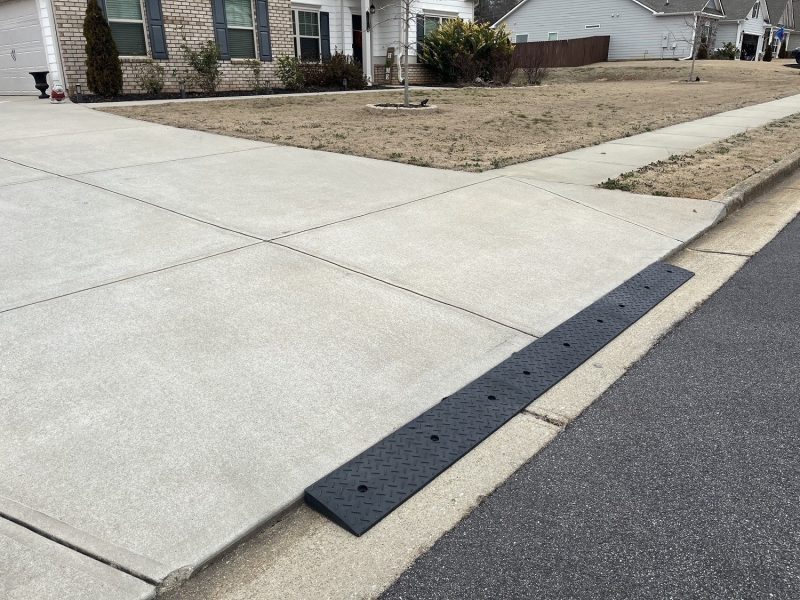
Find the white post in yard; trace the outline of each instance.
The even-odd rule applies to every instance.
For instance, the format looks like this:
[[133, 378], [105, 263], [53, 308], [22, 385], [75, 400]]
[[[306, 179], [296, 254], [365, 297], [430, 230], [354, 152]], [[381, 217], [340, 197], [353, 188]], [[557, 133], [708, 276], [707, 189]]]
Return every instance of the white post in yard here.
[[360, 4], [361, 8], [362, 28], [362, 65], [364, 74], [367, 78], [368, 84], [371, 85], [373, 80], [372, 64], [371, 30], [373, 25], [372, 20], [372, 15], [370, 13], [370, 0], [361, 0]]

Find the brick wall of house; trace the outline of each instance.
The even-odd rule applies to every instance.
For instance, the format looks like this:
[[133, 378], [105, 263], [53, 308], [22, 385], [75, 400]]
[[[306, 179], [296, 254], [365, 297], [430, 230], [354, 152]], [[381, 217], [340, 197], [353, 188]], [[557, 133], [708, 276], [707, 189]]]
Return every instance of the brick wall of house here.
[[[432, 85], [441, 83], [440, 79], [437, 74], [432, 71], [426, 65], [415, 63], [408, 65], [409, 83], [412, 85]], [[373, 83], [376, 85], [399, 85], [398, 70], [394, 64], [391, 68], [389, 81], [385, 76], [386, 69], [384, 65], [375, 65]]]
[[[188, 46], [197, 48], [208, 40], [214, 40], [211, 0], [162, 0], [163, 19], [169, 59], [156, 61], [165, 68], [165, 92], [178, 92], [180, 79], [186, 79], [191, 70], [184, 59], [180, 48], [185, 37]], [[53, 0], [54, 13], [62, 57], [66, 85], [71, 94], [78, 83], [86, 94], [85, 40], [82, 33], [86, 4], [84, 0]], [[275, 73], [278, 56], [294, 54], [291, 23], [290, 0], [268, 0], [273, 62], [262, 62], [261, 78], [269, 80], [274, 87], [279, 85]], [[242, 59], [222, 61], [219, 91], [245, 91], [254, 89], [253, 71]], [[143, 58], [122, 58], [123, 80], [123, 93], [139, 93], [144, 91], [136, 84], [135, 72], [147, 59]], [[187, 83], [187, 90], [196, 89]], [[145, 35], [150, 38], [146, 27]]]

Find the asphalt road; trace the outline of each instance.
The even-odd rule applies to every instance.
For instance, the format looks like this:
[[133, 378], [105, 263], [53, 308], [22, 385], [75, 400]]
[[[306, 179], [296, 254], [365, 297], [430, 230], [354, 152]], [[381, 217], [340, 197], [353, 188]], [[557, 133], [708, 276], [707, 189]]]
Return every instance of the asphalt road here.
[[384, 594], [383, 599], [564, 598], [800, 598], [800, 219], [795, 220], [692, 316], [682, 323], [561, 435], [424, 555]]

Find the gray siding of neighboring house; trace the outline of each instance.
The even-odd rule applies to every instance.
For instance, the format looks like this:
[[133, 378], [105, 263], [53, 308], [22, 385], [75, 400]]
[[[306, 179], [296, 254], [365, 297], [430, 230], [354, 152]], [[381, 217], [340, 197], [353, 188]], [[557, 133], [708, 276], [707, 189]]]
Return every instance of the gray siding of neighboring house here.
[[[682, 58], [691, 54], [692, 16], [675, 15], [658, 17], [648, 10], [631, 0], [597, 0], [590, 2], [583, 0], [529, 0], [503, 21], [512, 33], [512, 42], [517, 34], [527, 34], [529, 42], [547, 40], [549, 32], [557, 32], [559, 40], [605, 35], [611, 36], [609, 55], [610, 60], [654, 58]], [[586, 25], [599, 27], [587, 29]]]
[[718, 27], [715, 44], [716, 48], [722, 48], [727, 43], [731, 43], [738, 46], [738, 24], [734, 22], [721, 22]]

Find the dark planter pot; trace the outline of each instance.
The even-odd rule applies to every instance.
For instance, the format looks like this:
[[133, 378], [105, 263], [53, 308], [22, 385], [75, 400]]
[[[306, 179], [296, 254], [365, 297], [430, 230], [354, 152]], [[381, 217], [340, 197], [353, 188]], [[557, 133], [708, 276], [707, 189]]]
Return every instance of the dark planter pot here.
[[35, 82], [35, 86], [40, 92], [39, 99], [46, 99], [50, 97], [46, 92], [49, 86], [47, 82], [46, 77], [49, 71], [39, 71], [35, 72], [29, 72], [34, 78]]

